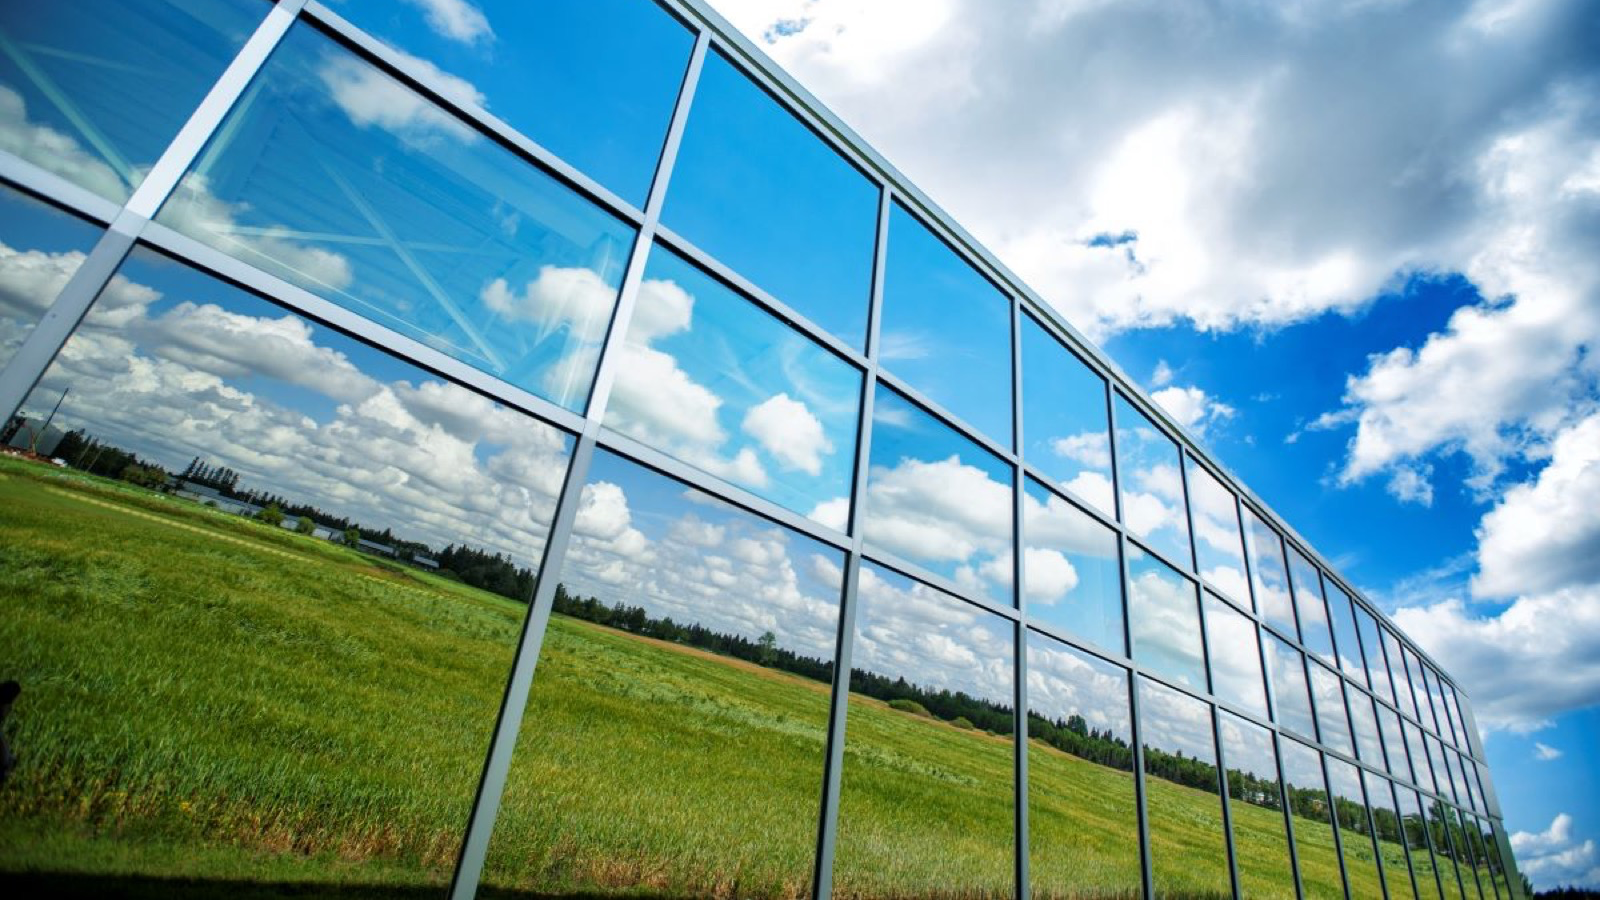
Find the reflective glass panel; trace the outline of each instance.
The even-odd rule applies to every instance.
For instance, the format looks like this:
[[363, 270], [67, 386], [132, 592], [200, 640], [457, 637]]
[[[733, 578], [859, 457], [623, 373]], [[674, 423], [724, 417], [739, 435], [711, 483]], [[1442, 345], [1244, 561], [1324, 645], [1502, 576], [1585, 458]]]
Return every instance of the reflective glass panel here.
[[1436, 701], [1437, 696], [1436, 677], [1429, 667], [1419, 663], [1418, 670], [1421, 674], [1421, 682], [1424, 692], [1417, 700], [1421, 708], [1421, 721], [1424, 727], [1440, 735], [1448, 735], [1448, 727]]
[[1309, 667], [1311, 691], [1322, 743], [1347, 754], [1354, 754], [1353, 741], [1346, 714], [1342, 681], [1336, 674], [1317, 663], [1312, 663]]
[[568, 435], [151, 251], [136, 249], [25, 404], [28, 411], [58, 407], [60, 466], [0, 458], [0, 580], [0, 642], [24, 691], [6, 727], [26, 762], [7, 783], [0, 815], [7, 824], [6, 866], [69, 877], [90, 896], [173, 891], [201, 896], [278, 893], [285, 883], [312, 895], [353, 883], [437, 894], [451, 876], [572, 445]]
[[1452, 685], [1445, 684], [1444, 688], [1448, 702], [1454, 713], [1454, 718], [1459, 734], [1459, 745], [1463, 752], [1473, 753], [1473, 740], [1463, 709], [1464, 705], [1460, 700], [1459, 695]]
[[1128, 606], [1134, 658], [1154, 671], [1203, 692], [1207, 685], [1203, 643], [1201, 639], [1197, 592], [1195, 584], [1158, 559], [1128, 544]]
[[452, 357], [574, 410], [584, 405], [633, 234], [630, 228], [303, 23], [294, 26], [159, 216], [159, 221]]
[[[100, 228], [27, 195], [0, 185], [0, 369], [4, 368], [101, 236]], [[0, 443], [34, 450], [44, 456], [52, 455], [51, 443], [62, 433], [55, 429], [51, 438], [45, 435], [45, 420], [32, 423], [12, 423], [0, 431]], [[93, 313], [102, 320], [116, 309], [141, 300], [124, 278], [113, 282], [111, 289]]]
[[1396, 707], [1403, 712], [1412, 704], [1409, 683], [1407, 679], [1399, 642], [1389, 628], [1380, 626], [1380, 636], [1394, 693], [1394, 702]]
[[1117, 534], [1080, 509], [1031, 478], [1027, 480], [1024, 502], [1024, 597], [1030, 617], [1081, 636], [1119, 654], [1126, 654]]
[[1492, 823], [1488, 820], [1480, 818], [1476, 824], [1485, 849], [1486, 861], [1490, 868], [1494, 884], [1500, 900], [1509, 900], [1512, 896], [1507, 879], [1504, 861]]
[[1249, 506], [1243, 506], [1246, 541], [1249, 557], [1251, 583], [1256, 605], [1268, 624], [1290, 639], [1298, 639], [1298, 635], [1281, 539], [1274, 530], [1263, 522]]
[[1446, 749], [1458, 783], [1458, 796], [1462, 797], [1467, 806], [1475, 812], [1484, 812], [1479, 803], [1474, 783], [1475, 775], [1468, 761], [1455, 751], [1451, 749]]
[[75, 0], [46, 3], [9, 2], [0, 7], [0, 148], [121, 205], [129, 197], [266, 14], [269, 6], [254, 0]]
[[1445, 701], [1443, 691], [1443, 683], [1437, 671], [1430, 668], [1427, 672], [1427, 679], [1431, 702], [1435, 711], [1440, 736], [1445, 742], [1454, 746], [1458, 744], [1454, 721], [1451, 710]]
[[1455, 823], [1452, 810], [1437, 800], [1428, 800], [1428, 825], [1436, 865], [1438, 869], [1444, 897], [1448, 900], [1478, 900], [1475, 891], [1469, 893], [1465, 886], [1471, 879], [1470, 871], [1463, 873], [1458, 864], [1462, 857], [1454, 841], [1459, 838], [1459, 824]]
[[1357, 751], [1358, 758], [1380, 770], [1386, 768], [1373, 701], [1367, 694], [1347, 686], [1346, 691]]
[[1220, 698], [1266, 718], [1268, 714], [1266, 689], [1263, 675], [1257, 627], [1254, 621], [1207, 591], [1202, 596], [1211, 674], [1212, 693]]
[[1325, 579], [1324, 584], [1328, 607], [1331, 615], [1337, 651], [1338, 665], [1346, 674], [1359, 683], [1366, 683], [1366, 670], [1354, 618], [1352, 600], [1346, 592], [1330, 579]]
[[1406, 844], [1417, 890], [1422, 900], [1436, 900], [1442, 896], [1439, 877], [1430, 848], [1428, 830], [1419, 796], [1414, 790], [1397, 785], [1395, 791], [1403, 826]]
[[1186, 569], [1192, 566], [1187, 520], [1177, 445], [1118, 393], [1115, 400], [1117, 425], [1115, 438], [1118, 460], [1117, 470], [1123, 520], [1130, 532], [1173, 562]]
[[889, 388], [880, 385], [876, 388], [870, 461], [864, 513], [864, 532], [867, 542], [927, 568], [1003, 605], [1012, 604], [1012, 468]]
[[1030, 883], [1033, 897], [1044, 898], [1138, 895], [1141, 875], [1127, 672], [1030, 630], [1028, 634], [1028, 778]]
[[878, 353], [882, 367], [940, 406], [1002, 446], [1012, 447], [1012, 407], [1011, 300], [897, 202], [890, 215]]
[[1495, 900], [1493, 883], [1489, 878], [1478, 833], [1471, 817], [1460, 810], [1455, 810], [1455, 830], [1453, 834], [1455, 845], [1459, 849], [1458, 860], [1465, 889], [1469, 895]]
[[693, 44], [691, 33], [650, 0], [543, 0], [535, 5], [519, 0], [476, 0], [471, 4], [394, 3], [389, 0], [343, 0], [334, 9], [355, 24], [416, 58], [421, 69], [438, 78], [454, 100], [477, 103], [642, 210]]
[[1316, 733], [1302, 653], [1287, 643], [1268, 634], [1265, 645], [1268, 674], [1271, 680], [1275, 719], [1280, 726], [1296, 731], [1309, 738], [1315, 738]]
[[792, 896], [806, 891], [812, 871], [843, 554], [606, 451], [597, 451], [582, 490], [571, 544], [555, 571], [560, 580], [485, 864], [483, 883], [504, 892], [579, 894], [645, 890], [678, 897], [714, 894], [736, 880], [750, 896]]
[[1409, 780], [1411, 776], [1407, 754], [1402, 733], [1401, 719], [1393, 710], [1379, 703], [1376, 708], [1382, 743], [1385, 750], [1388, 763], [1388, 771], [1396, 777]]
[[1218, 711], [1218, 724], [1228, 792], [1235, 855], [1241, 896], [1292, 898], [1296, 896], [1272, 736], [1267, 730], [1224, 711]]
[[[999, 617], [887, 569], [862, 564], [840, 803], [834, 894], [849, 897], [954, 896], [997, 899], [1014, 897], [1013, 707], [1014, 626]], [[756, 756], [750, 763], [764, 767], [770, 764]]]
[[1390, 900], [1412, 900], [1415, 896], [1409, 874], [1403, 827], [1394, 803], [1391, 782], [1370, 772], [1363, 771], [1362, 775], [1369, 801], [1382, 872]]
[[1222, 816], [1217, 761], [1209, 704], [1141, 677], [1139, 700], [1151, 866], [1157, 896], [1227, 895], [1232, 891]]
[[1433, 728], [1431, 710], [1420, 664], [1416, 654], [1407, 646], [1403, 651], [1403, 658], [1408, 674], [1408, 680], [1412, 689], [1411, 694], [1412, 710], [1417, 720], [1426, 727]]
[[1422, 738], [1430, 762], [1438, 792], [1449, 800], [1457, 800], [1454, 776], [1445, 759], [1443, 747], [1437, 739], [1431, 735], [1424, 733]]
[[1330, 789], [1333, 796], [1347, 880], [1352, 897], [1383, 897], [1381, 878], [1376, 859], [1375, 846], [1364, 798], [1359, 770], [1353, 765], [1325, 755], [1328, 768]]
[[1437, 789], [1433, 776], [1433, 769], [1425, 747], [1420, 729], [1409, 721], [1405, 721], [1402, 726], [1408, 756], [1411, 762], [1416, 784], [1429, 792]]
[[615, 380], [604, 418], [607, 425], [706, 471], [841, 531], [846, 530], [863, 373], [660, 245], [652, 251], [618, 360]]
[[663, 215], [664, 223], [782, 302], [853, 347], [864, 346], [880, 192], [865, 176], [716, 50], [707, 54], [673, 173]]
[[1280, 745], [1284, 778], [1289, 799], [1296, 853], [1304, 896], [1310, 900], [1345, 900], [1337, 846], [1332, 825], [1331, 808], [1321, 765], [1321, 754], [1309, 747], [1292, 740], [1281, 740]]
[[1246, 581], [1242, 539], [1237, 501], [1233, 493], [1206, 469], [1185, 454], [1188, 487], [1194, 527], [1198, 569], [1202, 577], [1242, 606], [1250, 606], [1250, 592]]
[[1331, 633], [1323, 600], [1319, 571], [1297, 550], [1290, 545], [1289, 550], [1290, 569], [1296, 612], [1300, 627], [1302, 643], [1307, 649], [1329, 661], [1333, 661], [1333, 649]]
[[1394, 700], [1395, 696], [1383, 654], [1377, 622], [1374, 616], [1358, 603], [1354, 609], [1362, 646], [1365, 652], [1366, 668], [1370, 685], [1375, 695], [1384, 700]]
[[1115, 515], [1106, 387], [1104, 380], [1050, 334], [1026, 312], [1021, 316], [1021, 348], [1024, 457], [1029, 464], [1110, 517]]

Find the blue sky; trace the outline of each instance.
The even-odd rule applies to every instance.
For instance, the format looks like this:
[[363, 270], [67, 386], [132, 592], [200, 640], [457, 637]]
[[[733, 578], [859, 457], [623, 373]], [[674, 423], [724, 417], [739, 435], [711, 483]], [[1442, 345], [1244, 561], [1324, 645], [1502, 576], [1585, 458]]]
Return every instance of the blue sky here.
[[1095, 342], [1455, 676], [1473, 699], [1521, 866], [1538, 886], [1600, 883], [1600, 554], [1600, 134], [1600, 7], [1574, 0], [1189, 5], [1041, 0], [998, 14], [982, 0], [732, 0], [713, 4]]

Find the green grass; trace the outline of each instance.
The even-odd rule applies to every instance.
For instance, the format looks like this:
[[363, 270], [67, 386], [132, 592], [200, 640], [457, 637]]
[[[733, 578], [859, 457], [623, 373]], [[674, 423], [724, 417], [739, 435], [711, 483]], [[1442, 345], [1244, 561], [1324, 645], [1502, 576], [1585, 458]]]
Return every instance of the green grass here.
[[[8, 727], [23, 764], [0, 794], [0, 871], [32, 893], [162, 896], [433, 896], [450, 875], [524, 610], [521, 605], [328, 543], [127, 486], [12, 460], [0, 461], [0, 645], [25, 691]], [[548, 631], [483, 878], [494, 894], [752, 897], [794, 898], [809, 894], [828, 701], [824, 684], [557, 616]], [[1012, 894], [1012, 740], [851, 696], [834, 893], [842, 898], [1001, 897]], [[1030, 743], [1031, 879], [1037, 898], [1137, 897], [1139, 872], [1132, 776]], [[1226, 878], [1217, 796], [1151, 781], [1158, 880], [1166, 896], [1202, 896]], [[1234, 804], [1247, 896], [1279, 896], [1287, 881], [1279, 813]], [[1299, 829], [1310, 895], [1339, 892], [1332, 852], [1332, 829]]]

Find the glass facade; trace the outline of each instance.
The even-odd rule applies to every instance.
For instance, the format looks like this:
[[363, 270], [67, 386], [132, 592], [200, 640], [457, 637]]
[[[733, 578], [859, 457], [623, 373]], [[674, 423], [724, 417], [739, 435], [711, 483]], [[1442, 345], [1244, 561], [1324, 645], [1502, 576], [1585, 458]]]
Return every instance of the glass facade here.
[[1517, 877], [1461, 688], [1064, 323], [841, 125], [692, 0], [449, 4], [96, 1], [0, 11], [0, 392], [9, 406], [0, 439], [0, 639], [23, 691], [5, 727], [21, 762], [0, 794], [0, 873], [26, 895], [244, 896], [1205, 897], [1512, 897]]

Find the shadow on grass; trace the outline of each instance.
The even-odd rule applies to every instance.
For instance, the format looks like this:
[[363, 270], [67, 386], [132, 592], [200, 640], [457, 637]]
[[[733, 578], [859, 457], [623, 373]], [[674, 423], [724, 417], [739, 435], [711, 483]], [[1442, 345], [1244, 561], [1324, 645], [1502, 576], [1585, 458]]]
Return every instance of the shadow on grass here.
[[[44, 900], [91, 898], [98, 900], [275, 900], [283, 897], [310, 900], [443, 900], [447, 893], [445, 887], [359, 884], [330, 884], [311, 882], [269, 882], [245, 880], [158, 877], [139, 875], [98, 875], [74, 873], [33, 872], [29, 873], [0, 873], [0, 894], [11, 897]], [[600, 893], [594, 892], [546, 893], [485, 887], [476, 895], [483, 900], [678, 900], [680, 895], [653, 893]]]

